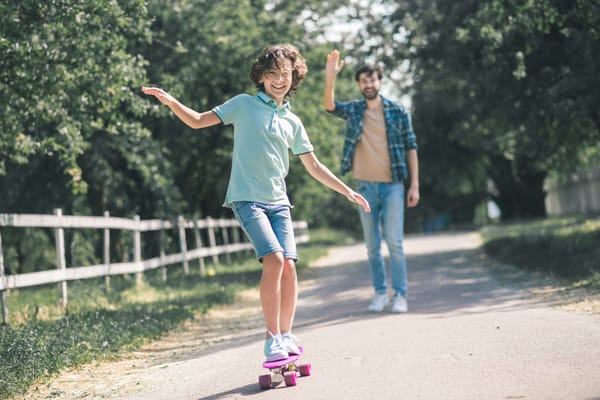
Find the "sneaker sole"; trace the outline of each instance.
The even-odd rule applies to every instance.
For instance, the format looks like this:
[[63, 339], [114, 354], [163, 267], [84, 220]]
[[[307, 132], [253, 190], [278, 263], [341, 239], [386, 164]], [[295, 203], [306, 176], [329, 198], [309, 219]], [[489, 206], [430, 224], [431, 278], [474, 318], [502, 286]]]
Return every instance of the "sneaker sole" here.
[[266, 362], [274, 362], [284, 360], [290, 357], [290, 355], [285, 356], [281, 355], [278, 355], [274, 356], [266, 357]]
[[383, 312], [385, 308], [381, 309], [374, 309], [368, 308], [368, 311], [371, 312], [375, 313], [379, 313]]

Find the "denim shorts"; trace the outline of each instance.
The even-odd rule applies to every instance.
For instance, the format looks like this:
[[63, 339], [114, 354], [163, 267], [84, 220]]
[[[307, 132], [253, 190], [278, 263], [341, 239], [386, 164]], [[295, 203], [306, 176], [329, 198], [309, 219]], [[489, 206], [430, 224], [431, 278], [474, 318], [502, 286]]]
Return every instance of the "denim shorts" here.
[[290, 205], [258, 203], [258, 202], [241, 201], [232, 203], [231, 207], [237, 219], [253, 246], [259, 261], [261, 261], [263, 257], [276, 252], [282, 252], [284, 258], [297, 260], [298, 258], [291, 216]]

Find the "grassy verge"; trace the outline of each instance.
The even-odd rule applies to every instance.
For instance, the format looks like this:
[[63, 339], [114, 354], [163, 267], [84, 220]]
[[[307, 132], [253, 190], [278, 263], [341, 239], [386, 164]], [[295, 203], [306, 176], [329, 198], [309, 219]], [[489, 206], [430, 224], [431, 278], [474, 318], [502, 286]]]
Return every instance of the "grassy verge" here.
[[[0, 399], [7, 399], [26, 392], [32, 383], [43, 381], [65, 369], [79, 366], [95, 360], [116, 359], [125, 352], [139, 348], [145, 342], [156, 339], [168, 332], [178, 328], [184, 321], [193, 319], [215, 306], [235, 302], [236, 294], [241, 290], [258, 285], [262, 268], [252, 254], [247, 253], [245, 258], [235, 257], [230, 265], [211, 266], [216, 274], [202, 277], [192, 262], [190, 274], [184, 275], [177, 266], [169, 270], [168, 283], [162, 281], [159, 271], [151, 271], [145, 275], [144, 284], [140, 287], [135, 286], [133, 277], [112, 277], [111, 290], [107, 293], [103, 280], [91, 280], [69, 283], [69, 306], [65, 311], [56, 304], [60, 297], [56, 285], [9, 292], [8, 300], [11, 322], [9, 326], [0, 326]], [[298, 266], [300, 274], [310, 262], [326, 254], [328, 246], [347, 242], [351, 240], [343, 233], [326, 230], [311, 231], [311, 242], [299, 247], [300, 259]]]
[[494, 225], [483, 228], [482, 233], [486, 253], [498, 261], [529, 270], [546, 272], [564, 281], [569, 285], [580, 287], [586, 287], [595, 291], [600, 289], [600, 219], [572, 218], [550, 218], [542, 220], [508, 224]]

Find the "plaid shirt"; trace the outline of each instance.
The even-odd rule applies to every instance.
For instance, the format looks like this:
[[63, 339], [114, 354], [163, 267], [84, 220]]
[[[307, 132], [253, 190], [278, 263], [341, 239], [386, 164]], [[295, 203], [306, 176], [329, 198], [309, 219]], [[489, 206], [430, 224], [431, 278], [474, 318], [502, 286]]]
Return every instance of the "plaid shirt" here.
[[[408, 177], [405, 152], [410, 149], [417, 149], [416, 137], [413, 130], [409, 114], [402, 105], [398, 105], [382, 96], [387, 140], [392, 172], [392, 182], [401, 182]], [[352, 169], [352, 164], [356, 146], [360, 139], [363, 128], [363, 114], [367, 107], [365, 99], [341, 103], [335, 100], [335, 108], [331, 113], [347, 121], [347, 126], [341, 162], [341, 175], [345, 174]]]

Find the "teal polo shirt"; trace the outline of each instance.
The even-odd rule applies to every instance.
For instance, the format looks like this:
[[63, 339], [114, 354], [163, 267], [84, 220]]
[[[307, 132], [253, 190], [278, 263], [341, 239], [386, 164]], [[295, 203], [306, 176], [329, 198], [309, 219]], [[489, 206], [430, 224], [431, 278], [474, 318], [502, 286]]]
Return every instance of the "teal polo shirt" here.
[[289, 101], [280, 106], [264, 93], [260, 92], [257, 96], [246, 94], [237, 95], [212, 110], [225, 125], [234, 125], [234, 140], [231, 172], [224, 206], [229, 207], [235, 201], [250, 201], [273, 204], [290, 204], [287, 194], [285, 178], [289, 169], [289, 150], [295, 155], [312, 152], [314, 148], [300, 119], [291, 111]]

